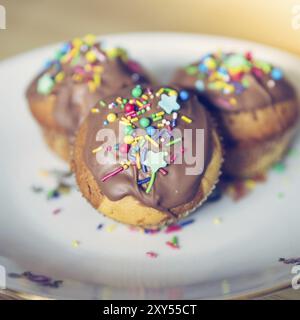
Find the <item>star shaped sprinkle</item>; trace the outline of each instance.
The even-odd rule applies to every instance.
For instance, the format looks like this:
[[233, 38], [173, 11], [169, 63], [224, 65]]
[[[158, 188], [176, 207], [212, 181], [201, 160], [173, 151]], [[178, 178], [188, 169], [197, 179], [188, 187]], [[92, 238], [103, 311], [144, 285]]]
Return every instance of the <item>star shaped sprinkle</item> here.
[[167, 162], [164, 160], [165, 152], [157, 152], [157, 153], [150, 150], [147, 153], [145, 161], [144, 160], [143, 165], [145, 165], [150, 168], [151, 168], [152, 173], [156, 173], [159, 169], [167, 166]]
[[165, 94], [161, 94], [161, 99], [158, 104], [167, 114], [171, 114], [173, 112], [171, 111], [176, 111], [180, 109], [180, 105], [177, 102], [177, 95], [173, 95], [169, 96]]

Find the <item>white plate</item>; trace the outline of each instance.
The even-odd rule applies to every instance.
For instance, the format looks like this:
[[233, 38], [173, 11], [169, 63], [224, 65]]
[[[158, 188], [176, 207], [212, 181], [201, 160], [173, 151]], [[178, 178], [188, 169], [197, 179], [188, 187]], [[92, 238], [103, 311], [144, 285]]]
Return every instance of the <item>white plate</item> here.
[[[247, 197], [239, 202], [234, 202], [225, 196], [221, 201], [208, 204], [190, 217], [196, 221], [177, 232], [168, 234], [164, 232], [151, 235], [133, 231], [100, 215], [83, 199], [77, 190], [56, 199], [47, 200], [45, 194], [32, 192], [31, 186], [50, 188], [54, 183], [51, 177], [42, 177], [39, 170], [66, 169], [66, 165], [58, 160], [46, 147], [41, 137], [39, 129], [29, 113], [24, 96], [25, 87], [43, 64], [44, 60], [52, 55], [54, 46], [50, 46], [4, 61], [0, 65], [1, 132], [0, 139], [1, 150], [0, 165], [1, 169], [0, 192], [1, 205], [0, 226], [0, 262], [7, 270], [7, 289], [53, 298], [74, 298], [95, 299], [118, 298], [218, 298], [244, 295], [291, 283], [291, 266], [277, 261], [281, 257], [288, 258], [300, 256], [300, 221], [299, 202], [300, 176], [299, 153], [287, 158], [284, 173], [271, 172], [266, 183], [260, 185]], [[195, 60], [203, 53], [221, 48], [228, 50], [252, 50], [258, 56], [281, 66], [299, 89], [300, 79], [300, 59], [287, 53], [268, 47], [239, 40], [208, 36], [164, 33], [110, 35], [104, 38], [108, 45], [115, 44], [128, 48], [130, 53], [164, 81], [168, 80], [175, 68]], [[26, 271], [49, 276], [54, 280], [64, 281], [56, 288], [51, 288], [51, 281], [43, 285], [31, 277], [12, 278], [12, 273], [21, 274]], [[174, 235], [179, 236], [180, 250], [173, 249], [165, 244]], [[151, 258], [145, 254], [150, 250], [159, 254], [157, 258]], [[56, 208], [63, 208], [60, 213], [52, 214]], [[221, 224], [212, 223], [215, 218], [220, 218]], [[299, 138], [295, 148], [300, 150]], [[97, 229], [98, 224], [103, 224], [102, 230]]]

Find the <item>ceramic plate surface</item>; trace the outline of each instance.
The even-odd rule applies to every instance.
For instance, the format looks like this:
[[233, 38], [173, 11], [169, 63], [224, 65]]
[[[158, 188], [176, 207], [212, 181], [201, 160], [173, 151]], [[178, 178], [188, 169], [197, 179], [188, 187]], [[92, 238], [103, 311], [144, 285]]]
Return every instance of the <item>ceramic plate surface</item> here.
[[[6, 285], [8, 289], [50, 298], [67, 299], [151, 298], [155, 299], [208, 298], [225, 298], [245, 295], [291, 283], [293, 266], [279, 262], [279, 258], [294, 258], [300, 256], [300, 220], [299, 201], [300, 179], [300, 139], [296, 139], [295, 145], [280, 170], [270, 170], [266, 182], [257, 184], [249, 195], [237, 202], [225, 195], [220, 201], [207, 204], [188, 218], [185, 226], [150, 234], [128, 228], [98, 214], [82, 197], [77, 188], [72, 188], [74, 178], [67, 175], [67, 166], [55, 157], [44, 144], [39, 130], [28, 109], [24, 95], [25, 87], [57, 46], [50, 46], [0, 62], [0, 138], [1, 150], [0, 165], [1, 169], [0, 192], [1, 205], [0, 224], [0, 262], [3, 282], [3, 266], [6, 270]], [[175, 68], [196, 60], [203, 53], [221, 48], [225, 50], [252, 50], [256, 56], [281, 66], [299, 92], [300, 78], [300, 59], [290, 54], [257, 44], [233, 39], [198, 35], [157, 33], [104, 36], [105, 44], [123, 46], [158, 78], [165, 82], [170, 78]], [[165, 243], [174, 237], [178, 237], [180, 249], [172, 249]]]

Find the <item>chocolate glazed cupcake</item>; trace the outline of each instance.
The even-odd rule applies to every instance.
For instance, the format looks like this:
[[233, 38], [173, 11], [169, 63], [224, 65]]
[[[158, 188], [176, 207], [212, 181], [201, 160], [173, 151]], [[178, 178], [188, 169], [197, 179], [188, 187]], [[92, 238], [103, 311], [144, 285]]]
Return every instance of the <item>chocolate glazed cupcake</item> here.
[[256, 176], [263, 173], [273, 164], [282, 158], [295, 134], [299, 116], [299, 107], [295, 91], [291, 84], [284, 78], [283, 73], [280, 69], [260, 60], [255, 60], [250, 53], [240, 54], [219, 52], [214, 54], [208, 54], [202, 57], [199, 62], [191, 64], [185, 68], [178, 70], [174, 77], [173, 82], [182, 87], [197, 92], [200, 99], [217, 119], [224, 138], [225, 150], [225, 157], [224, 172], [230, 176], [243, 178]]
[[62, 158], [68, 161], [70, 157], [70, 147], [74, 139], [75, 133], [82, 121], [88, 113], [90, 109], [96, 102], [105, 97], [114, 93], [124, 87], [138, 83], [148, 83], [148, 78], [140, 65], [133, 61], [128, 59], [126, 52], [123, 49], [115, 48], [104, 50], [93, 35], [88, 35], [81, 39], [78, 38], [64, 44], [56, 53], [54, 59], [47, 62], [43, 70], [32, 82], [27, 90], [26, 94], [32, 114], [41, 126], [46, 141], [50, 147], [56, 153]]
[[[222, 151], [220, 141], [215, 129], [209, 117], [195, 95], [190, 95], [172, 88], [152, 88], [144, 86], [138, 86], [125, 89], [116, 95], [106, 99], [103, 108], [97, 104], [80, 128], [76, 139], [74, 151], [73, 167], [79, 187], [86, 199], [98, 210], [107, 216], [123, 223], [148, 228], [155, 228], [175, 221], [183, 217], [201, 205], [213, 189], [218, 180], [222, 159]], [[106, 138], [110, 135], [116, 136], [116, 140]]]

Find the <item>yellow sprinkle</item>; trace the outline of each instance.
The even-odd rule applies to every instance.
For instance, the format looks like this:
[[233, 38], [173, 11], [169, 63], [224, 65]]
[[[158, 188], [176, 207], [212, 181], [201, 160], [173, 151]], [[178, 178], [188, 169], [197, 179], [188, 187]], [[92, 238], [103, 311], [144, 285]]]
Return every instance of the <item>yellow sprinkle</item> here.
[[88, 62], [93, 63], [97, 60], [96, 54], [92, 51], [88, 51], [85, 56], [85, 58], [86, 58]]
[[189, 124], [192, 123], [192, 119], [189, 118], [185, 116], [181, 116], [181, 119], [185, 122]]
[[130, 125], [130, 121], [124, 117], [121, 118], [122, 121], [128, 123], [126, 124]]
[[138, 117], [134, 117], [136, 118], [132, 118], [131, 121], [131, 122], [135, 122], [138, 121]]
[[92, 150], [93, 155], [94, 154], [102, 150], [102, 146], [100, 146]]
[[93, 113], [98, 113], [101, 111], [97, 108], [92, 108], [91, 111]]
[[256, 184], [256, 183], [255, 181], [251, 179], [247, 179], [245, 183], [245, 185], [248, 189], [253, 190], [255, 188]]
[[141, 169], [140, 154], [138, 151], [136, 154], [136, 161], [137, 169], [140, 170]]
[[143, 94], [142, 97], [144, 100], [148, 100], [148, 96], [145, 94]]
[[142, 102], [138, 100], [136, 101], [136, 105], [140, 106], [138, 107], [143, 107], [144, 106]]
[[72, 247], [77, 248], [79, 246], [80, 242], [76, 240], [73, 240], [72, 243]]
[[157, 113], [155, 115], [157, 118], [158, 116], [162, 116], [166, 113], [163, 111], [161, 111]]
[[163, 123], [159, 123], [158, 122], [157, 127], [160, 128], [164, 127], [164, 124]]
[[96, 85], [93, 81], [89, 81], [88, 84], [88, 85], [90, 92], [95, 92], [96, 90]]
[[83, 42], [80, 38], [77, 38], [73, 39], [72, 43], [75, 48], [78, 48], [82, 46]]
[[145, 135], [145, 139], [149, 141], [151, 144], [158, 148], [159, 146], [159, 144], [148, 135]]
[[160, 96], [164, 91], [164, 90], [165, 89], [161, 88], [156, 92], [156, 96]]
[[168, 94], [170, 95], [168, 96], [178, 95], [177, 91], [173, 90], [170, 90]]
[[116, 100], [117, 103], [121, 104], [122, 102], [122, 98], [121, 97], [117, 97]]
[[83, 39], [86, 44], [90, 46], [94, 45], [94, 44], [96, 41], [96, 36], [92, 34], [87, 34]]
[[218, 217], [217, 217], [213, 219], [213, 224], [218, 225], [222, 223], [222, 219]]
[[101, 82], [101, 78], [99, 74], [94, 74], [93, 79], [96, 86], [99, 87], [99, 86]]
[[58, 83], [62, 81], [63, 80], [65, 75], [64, 76], [64, 72], [59, 72], [55, 77], [55, 81]]
[[116, 229], [116, 225], [114, 224], [107, 226], [106, 229], [107, 232], [111, 232], [115, 230]]

